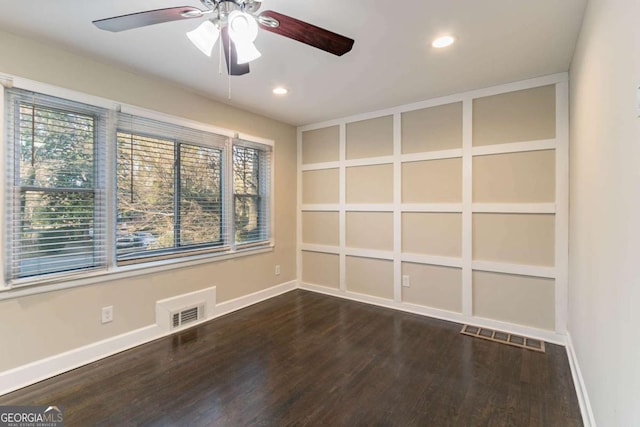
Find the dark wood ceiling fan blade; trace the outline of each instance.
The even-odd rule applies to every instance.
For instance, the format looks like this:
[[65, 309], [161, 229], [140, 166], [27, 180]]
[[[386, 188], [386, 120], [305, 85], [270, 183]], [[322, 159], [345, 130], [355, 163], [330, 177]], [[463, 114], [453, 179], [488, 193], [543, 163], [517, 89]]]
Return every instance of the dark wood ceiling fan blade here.
[[237, 55], [236, 48], [232, 40], [230, 40], [228, 32], [228, 27], [226, 26], [221, 29], [220, 35], [221, 39], [220, 41], [223, 46], [227, 68], [229, 75], [236, 76], [247, 74], [250, 71], [248, 63], [242, 64], [238, 64], [237, 59]]
[[272, 32], [298, 41], [328, 52], [338, 56], [342, 56], [351, 50], [354, 44], [354, 40], [297, 19], [269, 10], [260, 14], [260, 17], [265, 17], [274, 19], [279, 22], [279, 26], [275, 27], [262, 23], [258, 20], [260, 27], [264, 30]]
[[190, 6], [175, 7], [146, 11], [93, 21], [94, 25], [103, 30], [114, 32], [118, 32], [146, 26], [151, 25], [179, 20], [200, 17], [205, 13], [201, 10]]

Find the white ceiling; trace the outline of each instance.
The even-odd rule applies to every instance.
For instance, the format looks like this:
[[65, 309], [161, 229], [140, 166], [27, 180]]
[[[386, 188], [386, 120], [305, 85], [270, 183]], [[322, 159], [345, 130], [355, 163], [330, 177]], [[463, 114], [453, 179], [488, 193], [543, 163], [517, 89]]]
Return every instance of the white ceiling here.
[[[119, 33], [102, 32], [91, 24], [93, 20], [152, 9], [189, 5], [203, 8], [199, 0], [151, 0], [107, 1], [68, 0], [26, 2], [22, 0], [2, 0], [0, 7], [0, 30], [37, 39], [139, 72], [163, 78], [212, 98], [295, 125], [301, 125], [395, 106], [445, 95], [568, 70], [579, 31], [586, 0], [410, 0], [403, 3], [377, 0], [264, 0], [261, 10], [274, 10], [355, 39], [354, 49], [341, 58], [262, 30], [255, 42], [263, 57], [251, 63], [251, 74], [231, 78], [231, 100], [227, 99], [229, 81], [226, 73], [218, 75], [219, 55], [208, 58], [195, 49], [185, 36], [185, 32], [197, 27], [201, 19], [167, 23]], [[459, 40], [452, 46], [442, 50], [433, 49], [429, 44], [433, 38], [447, 32]], [[270, 92], [277, 85], [286, 86], [290, 92], [285, 97], [277, 97]]]

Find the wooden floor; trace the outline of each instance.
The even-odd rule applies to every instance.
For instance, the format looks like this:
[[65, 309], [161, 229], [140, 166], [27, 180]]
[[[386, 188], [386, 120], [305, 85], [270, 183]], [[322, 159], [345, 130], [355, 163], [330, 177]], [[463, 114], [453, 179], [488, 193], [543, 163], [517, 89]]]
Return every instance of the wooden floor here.
[[323, 426], [582, 426], [577, 401], [564, 348], [549, 344], [545, 354], [517, 348], [459, 334], [460, 325], [303, 291], [296, 290], [173, 336], [152, 342], [1, 397], [0, 405], [63, 405], [65, 413], [65, 426], [116, 426], [139, 425], [177, 426], [277, 426], [298, 425]]

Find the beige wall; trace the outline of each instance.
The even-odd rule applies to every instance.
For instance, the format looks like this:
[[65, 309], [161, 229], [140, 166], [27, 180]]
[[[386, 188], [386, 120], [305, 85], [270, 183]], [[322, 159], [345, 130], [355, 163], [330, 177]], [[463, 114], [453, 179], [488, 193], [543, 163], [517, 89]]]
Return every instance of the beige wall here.
[[346, 168], [346, 199], [347, 203], [389, 203], [393, 202], [393, 166], [389, 164], [378, 165], [351, 167]]
[[548, 139], [555, 138], [555, 85], [523, 90], [475, 99], [473, 105], [473, 145], [477, 146]]
[[543, 329], [553, 329], [555, 320], [554, 301], [554, 280], [541, 278], [477, 271], [473, 271], [473, 299], [474, 315], [481, 317], [499, 320], [524, 325], [533, 326]]
[[337, 161], [339, 158], [339, 126], [330, 127], [307, 131], [302, 133], [302, 164]]
[[554, 231], [555, 223], [554, 215], [546, 214], [531, 214], [477, 213], [473, 216], [473, 260], [492, 261], [530, 265], [553, 266], [555, 262], [555, 235]]
[[640, 121], [636, 107], [636, 88], [640, 83], [640, 2], [624, 0], [589, 0], [571, 69], [571, 107], [570, 186], [569, 319], [568, 326], [597, 426], [636, 426], [640, 417], [640, 362], [640, 335], [637, 330], [640, 323], [640, 275], [638, 271], [640, 247]]
[[393, 297], [393, 261], [350, 256], [346, 256], [346, 274], [347, 290], [363, 294], [390, 299]]
[[339, 169], [325, 169], [321, 170], [304, 171], [302, 174], [302, 182], [303, 192], [302, 203], [309, 204], [334, 204], [339, 202]]
[[402, 251], [406, 253], [412, 253], [454, 257], [461, 257], [462, 253], [462, 215], [457, 213], [406, 212], [402, 214]]
[[[417, 305], [552, 331], [556, 329], [555, 279], [470, 272], [474, 260], [478, 266], [545, 276], [555, 267], [556, 229], [556, 150], [545, 141], [556, 137], [556, 84], [471, 99], [472, 146], [495, 146], [463, 152], [463, 102], [400, 112], [399, 129], [390, 114], [352, 122], [345, 118], [346, 140], [343, 156], [331, 149], [331, 159], [342, 158], [346, 161], [332, 164], [333, 169], [303, 172], [302, 203], [333, 203], [332, 209], [345, 212], [343, 229], [335, 231], [337, 218], [318, 224], [317, 214], [305, 210], [301, 215], [303, 235], [318, 238], [303, 238], [303, 243], [332, 243], [330, 251], [347, 254], [340, 289], [390, 299], [396, 303]], [[320, 261], [304, 253], [302, 271], [314, 271], [322, 268], [312, 264]], [[393, 155], [400, 153], [385, 164], [367, 164], [367, 158]], [[472, 250], [468, 258], [463, 258], [463, 243], [470, 240]], [[314, 278], [304, 272], [304, 283], [326, 286]], [[410, 276], [411, 287], [401, 287], [402, 275]], [[463, 226], [463, 217], [471, 212], [471, 227]], [[334, 127], [311, 131], [317, 134], [335, 132]], [[341, 184], [346, 198], [346, 205], [340, 205]], [[345, 183], [340, 182], [340, 167], [345, 169]], [[308, 182], [311, 173], [325, 176]], [[302, 158], [307, 143], [303, 131]], [[352, 204], [359, 204], [357, 212], [350, 211]], [[367, 256], [389, 257], [384, 260], [372, 259]], [[463, 276], [473, 278], [463, 286]], [[521, 307], [530, 298], [532, 306]], [[504, 143], [527, 142], [516, 146]], [[350, 159], [360, 159], [355, 167]], [[467, 167], [463, 160], [470, 155]], [[472, 196], [463, 201], [463, 194]], [[340, 235], [345, 239], [340, 247]], [[497, 278], [493, 284], [488, 278]]]
[[393, 154], [393, 116], [387, 116], [378, 118], [350, 123], [346, 126], [346, 159], [356, 159], [370, 157], [387, 156]]
[[401, 113], [402, 154], [406, 154], [462, 148], [462, 102], [450, 104]]
[[339, 256], [335, 254], [322, 253], [306, 251], [302, 251], [302, 281], [332, 288], [339, 288], [340, 281], [339, 274], [340, 276]]
[[537, 151], [479, 156], [473, 158], [473, 201], [483, 203], [553, 203], [555, 199], [555, 150], [543, 150]]
[[335, 246], [339, 245], [339, 216], [338, 212], [313, 211], [309, 211], [302, 214], [302, 241], [306, 243]]
[[393, 250], [393, 214], [388, 212], [346, 212], [346, 246], [351, 247], [391, 251]]
[[446, 267], [406, 262], [402, 264], [402, 274], [410, 276], [410, 287], [402, 287], [402, 301], [404, 302], [426, 306], [457, 312], [461, 312], [462, 308], [462, 270], [457, 268]]
[[[10, 74], [137, 106], [274, 140], [275, 144], [275, 248], [272, 252], [156, 273], [53, 292], [0, 301], [0, 371], [15, 367], [155, 323], [155, 301], [211, 286], [216, 286], [218, 302], [225, 301], [295, 279], [296, 205], [295, 195], [296, 163], [295, 129], [288, 125], [210, 100], [160, 80], [148, 78], [53, 47], [5, 33], [0, 33], [0, 73]], [[108, 305], [114, 305], [114, 322], [104, 325], [100, 324], [100, 308]], [[275, 264], [281, 265], [281, 275], [274, 276]]]
[[402, 203], [460, 203], [462, 200], [462, 159], [458, 158], [444, 159], [403, 163], [402, 168]]

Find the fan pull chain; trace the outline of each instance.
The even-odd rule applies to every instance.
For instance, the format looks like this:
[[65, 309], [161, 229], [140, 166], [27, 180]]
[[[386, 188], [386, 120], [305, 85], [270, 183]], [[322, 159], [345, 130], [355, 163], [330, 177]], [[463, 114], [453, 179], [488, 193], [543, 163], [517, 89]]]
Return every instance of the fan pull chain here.
[[222, 59], [223, 61], [222, 52], [223, 47], [222, 45], [223, 41], [221, 40], [219, 44], [218, 42], [219, 48], [219, 61], [218, 74], [221, 75], [222, 73]]
[[231, 100], [231, 68], [232, 58], [231, 41], [231, 37], [228, 37], [228, 43], [229, 47], [228, 49], [229, 55], [228, 74], [228, 99]]

